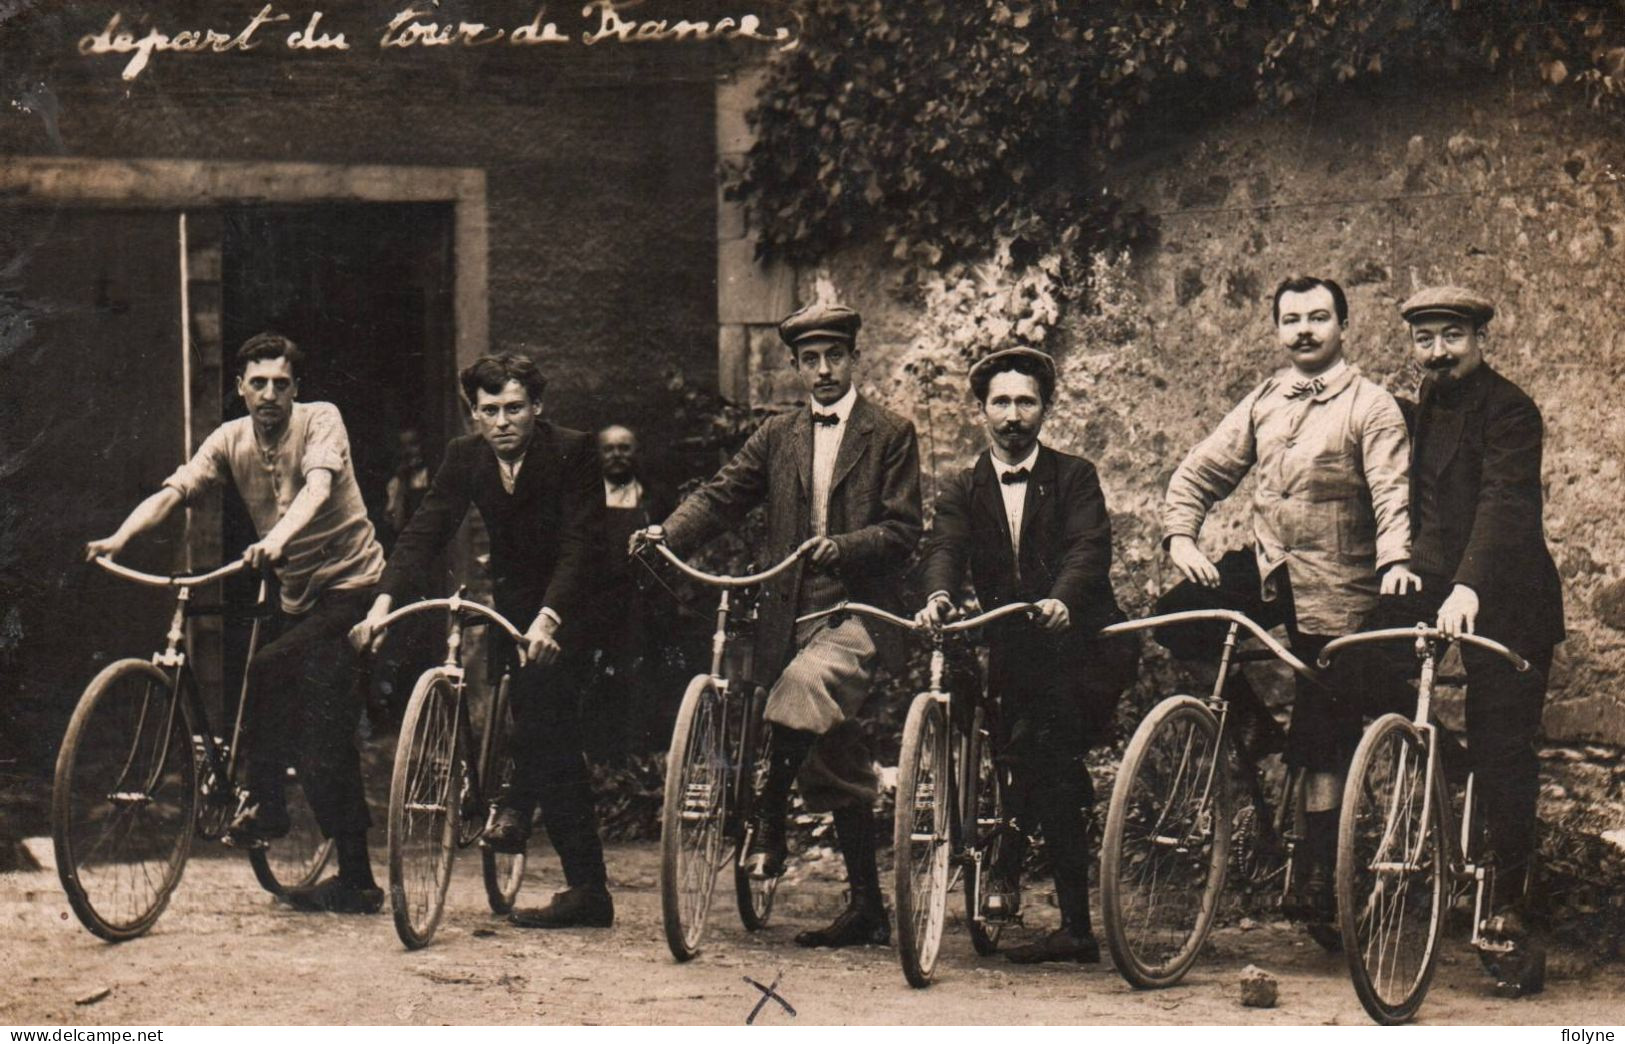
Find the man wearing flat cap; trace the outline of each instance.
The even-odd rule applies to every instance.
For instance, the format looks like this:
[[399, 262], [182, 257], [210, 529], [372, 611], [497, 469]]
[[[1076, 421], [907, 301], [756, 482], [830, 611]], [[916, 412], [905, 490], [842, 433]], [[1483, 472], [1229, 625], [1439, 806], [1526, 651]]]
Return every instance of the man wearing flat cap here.
[[[1277, 341], [1289, 364], [1252, 390], [1182, 462], [1169, 483], [1162, 514], [1165, 548], [1185, 579], [1159, 600], [1156, 612], [1222, 608], [1241, 611], [1265, 627], [1284, 626], [1298, 655], [1308, 661], [1334, 637], [1359, 629], [1383, 592], [1402, 592], [1417, 582], [1410, 569], [1408, 441], [1404, 418], [1393, 396], [1344, 360], [1342, 341], [1349, 311], [1341, 286], [1330, 280], [1300, 275], [1280, 283], [1273, 304]], [[1344, 774], [1361, 734], [1360, 706], [1325, 687], [1298, 680], [1285, 752], [1287, 765], [1305, 770], [1306, 830], [1285, 911], [1310, 921], [1329, 922], [1334, 916], [1333, 872]], [[1253, 546], [1211, 561], [1195, 544], [1208, 509], [1235, 489], [1249, 471], [1256, 475], [1252, 517]], [[1279, 746], [1275, 724], [1239, 671], [1225, 689], [1239, 734], [1252, 757]], [[1159, 628], [1156, 639], [1182, 661], [1216, 662], [1226, 626], [1204, 623]]]
[[[1414, 414], [1410, 504], [1413, 567], [1422, 579], [1420, 592], [1384, 600], [1369, 627], [1404, 627], [1427, 621], [1448, 635], [1473, 632], [1506, 644], [1532, 663], [1531, 671], [1519, 673], [1498, 656], [1468, 645], [1460, 649], [1468, 680], [1466, 711], [1469, 752], [1495, 867], [1493, 906], [1497, 932], [1518, 947], [1497, 959], [1498, 993], [1516, 996], [1542, 989], [1545, 954], [1531, 936], [1524, 902], [1535, 838], [1538, 761], [1534, 750], [1554, 647], [1565, 637], [1560, 579], [1543, 536], [1541, 468], [1543, 431], [1540, 411], [1528, 396], [1483, 359], [1495, 306], [1481, 294], [1455, 286], [1423, 289], [1401, 305], [1413, 357], [1424, 373]], [[1414, 707], [1415, 656], [1404, 646], [1364, 646], [1347, 669], [1385, 680], [1384, 704], [1407, 713]]]
[[[982, 611], [1013, 602], [1033, 602], [1041, 613], [1035, 621], [1014, 620], [989, 627], [988, 693], [1000, 703], [994, 746], [997, 763], [1009, 771], [1008, 806], [1021, 826], [1022, 839], [998, 853], [982, 903], [986, 917], [1014, 917], [1017, 891], [1008, 875], [1019, 872], [1025, 834], [1041, 830], [1050, 853], [1061, 926], [1041, 940], [1006, 951], [1018, 963], [1057, 961], [1099, 962], [1099, 946], [1092, 932], [1088, 896], [1088, 870], [1091, 860], [1087, 813], [1095, 798], [1083, 757], [1090, 748], [1109, 739], [1117, 700], [1134, 678], [1139, 648], [1133, 638], [1090, 639], [1099, 628], [1123, 619], [1109, 581], [1112, 549], [1110, 518], [1092, 462], [1042, 445], [1038, 437], [1055, 391], [1056, 371], [1050, 356], [1026, 347], [990, 354], [973, 367], [968, 378], [981, 407], [991, 444], [970, 466], [947, 479], [940, 493], [924, 563], [925, 587], [932, 593], [915, 618], [924, 626], [945, 622], [967, 571]], [[969, 719], [955, 707], [955, 720]]]
[[[850, 904], [829, 927], [796, 936], [804, 947], [888, 943], [889, 925], [880, 890], [873, 808], [879, 784], [854, 716], [867, 698], [878, 645], [861, 619], [843, 615], [798, 625], [796, 618], [848, 599], [886, 606], [894, 603], [903, 571], [922, 530], [917, 439], [912, 425], [861, 396], [853, 386], [860, 316], [843, 305], [820, 300], [787, 317], [778, 329], [810, 398], [808, 406], [768, 419], [716, 476], [681, 503], [663, 525], [634, 534], [634, 546], [662, 538], [677, 554], [688, 554], [714, 536], [737, 527], [758, 503], [767, 506], [765, 562], [776, 562], [801, 549], [802, 562], [764, 586], [758, 610], [755, 661], [766, 677], [783, 668], [769, 695], [764, 717], [772, 724], [771, 763], [747, 857], [761, 876], [781, 876], [787, 858], [786, 821], [791, 785], [797, 781], [808, 810], [832, 812], [850, 886]], [[881, 644], [901, 651], [895, 637]]]

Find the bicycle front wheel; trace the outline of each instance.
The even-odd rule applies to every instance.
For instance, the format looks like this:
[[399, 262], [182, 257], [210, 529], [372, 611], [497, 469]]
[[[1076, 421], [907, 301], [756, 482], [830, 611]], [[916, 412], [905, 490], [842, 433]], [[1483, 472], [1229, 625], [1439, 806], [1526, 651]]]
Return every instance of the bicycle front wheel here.
[[1377, 720], [1367, 731], [1355, 753], [1345, 787], [1340, 821], [1336, 884], [1343, 943], [1357, 995], [1370, 1016], [1381, 1025], [1408, 1022], [1419, 1009], [1433, 975], [1445, 914], [1446, 847], [1437, 809], [1423, 815], [1427, 797], [1427, 749], [1425, 738], [1408, 718], [1391, 713]]
[[1210, 931], [1225, 880], [1232, 818], [1229, 764], [1221, 748], [1218, 720], [1205, 704], [1189, 696], [1173, 696], [1159, 703], [1139, 725], [1126, 751], [1113, 790], [1107, 818], [1102, 857], [1102, 908], [1108, 942], [1119, 972], [1136, 988], [1160, 988], [1176, 984], [1191, 967]]
[[951, 820], [956, 804], [951, 785], [950, 742], [944, 705], [930, 692], [915, 697], [905, 723], [901, 748], [894, 825], [894, 886], [900, 959], [906, 980], [918, 989], [929, 985], [934, 973], [945, 918]]
[[720, 694], [709, 675], [700, 675], [691, 680], [679, 710], [668, 755], [662, 815], [661, 857], [661, 888], [664, 929], [669, 948], [678, 961], [688, 961], [698, 954], [723, 855], [729, 777], [724, 708]]
[[53, 842], [59, 877], [75, 914], [88, 930], [107, 941], [123, 941], [142, 935], [157, 921], [179, 881], [190, 850], [198, 804], [197, 770], [189, 720], [168, 677], [150, 662], [129, 658], [110, 664], [93, 679], [74, 710], [56, 763], [52, 807]]
[[442, 914], [457, 845], [462, 780], [467, 775], [458, 720], [458, 690], [444, 670], [436, 668], [423, 673], [414, 689], [402, 721], [392, 776], [388, 822], [389, 876], [393, 917], [399, 937], [410, 950], [426, 946], [431, 940]]
[[289, 833], [284, 837], [272, 840], [267, 846], [248, 850], [249, 858], [256, 877], [262, 887], [273, 894], [283, 894], [290, 889], [308, 887], [316, 882], [331, 856], [333, 849], [333, 840], [324, 837], [294, 769], [289, 768], [284, 790], [291, 824]]

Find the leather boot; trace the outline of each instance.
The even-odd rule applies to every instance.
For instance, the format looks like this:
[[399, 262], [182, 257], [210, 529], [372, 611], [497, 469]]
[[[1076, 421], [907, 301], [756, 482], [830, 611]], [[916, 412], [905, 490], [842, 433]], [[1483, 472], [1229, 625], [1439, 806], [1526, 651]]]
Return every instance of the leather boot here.
[[577, 927], [611, 927], [614, 919], [614, 908], [612, 898], [605, 884], [598, 883], [569, 888], [554, 895], [548, 904], [542, 907], [516, 911], [509, 916], [509, 921], [517, 927], [551, 929]]
[[856, 945], [888, 945], [890, 940], [889, 921], [880, 889], [872, 811], [867, 807], [843, 809], [835, 811], [836, 834], [847, 868], [849, 888], [848, 905], [827, 928], [800, 932], [794, 940], [805, 947], [842, 947]]
[[812, 734], [773, 725], [772, 749], [767, 777], [758, 798], [745, 859], [752, 875], [759, 878], [774, 878], [784, 875], [788, 858], [787, 817], [792, 785], [811, 745]]

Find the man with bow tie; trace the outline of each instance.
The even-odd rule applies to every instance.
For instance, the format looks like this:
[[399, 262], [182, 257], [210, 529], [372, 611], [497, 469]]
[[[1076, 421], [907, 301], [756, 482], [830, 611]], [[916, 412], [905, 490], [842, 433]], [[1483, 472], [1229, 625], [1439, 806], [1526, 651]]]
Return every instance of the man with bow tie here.
[[678, 554], [688, 554], [712, 537], [738, 527], [753, 506], [765, 504], [767, 529], [763, 561], [772, 564], [803, 548], [803, 562], [764, 586], [758, 608], [755, 662], [764, 680], [783, 669], [770, 691], [764, 716], [772, 726], [772, 757], [748, 859], [764, 877], [783, 874], [787, 857], [786, 818], [792, 783], [798, 783], [808, 810], [832, 812], [850, 886], [850, 904], [829, 927], [797, 935], [799, 945], [832, 947], [889, 942], [889, 924], [880, 889], [873, 810], [879, 783], [854, 717], [866, 698], [879, 648], [902, 653], [899, 636], [873, 635], [859, 618], [839, 616], [797, 626], [795, 618], [849, 600], [893, 606], [904, 569], [922, 530], [917, 439], [912, 425], [858, 394], [853, 385], [860, 315], [844, 305], [820, 300], [785, 318], [778, 330], [810, 399], [808, 406], [766, 420], [718, 475], [683, 501], [663, 525], [634, 535], [633, 546], [661, 538]]
[[[1529, 916], [1528, 879], [1535, 847], [1539, 769], [1535, 748], [1555, 645], [1565, 638], [1561, 582], [1544, 538], [1541, 470], [1543, 427], [1540, 411], [1528, 395], [1484, 361], [1494, 303], [1470, 289], [1440, 285], [1419, 291], [1401, 305], [1414, 360], [1424, 373], [1415, 410], [1411, 484], [1412, 559], [1421, 589], [1401, 598], [1384, 598], [1368, 627], [1406, 627], [1425, 621], [1449, 635], [1474, 632], [1506, 644], [1529, 660], [1533, 669], [1520, 673], [1498, 656], [1464, 644], [1460, 653], [1468, 679], [1466, 715], [1469, 755], [1494, 865], [1490, 934], [1514, 945], [1493, 958], [1500, 996], [1519, 996], [1539, 992], [1544, 986], [1544, 952]], [[1392, 644], [1351, 648], [1345, 669], [1369, 685], [1375, 710], [1390, 708], [1408, 714], [1414, 709], [1417, 661], [1409, 646]]]
[[[1049, 355], [1029, 348], [1012, 348], [986, 356], [972, 368], [968, 379], [982, 409], [991, 444], [969, 467], [948, 478], [940, 492], [924, 564], [925, 587], [932, 592], [915, 620], [928, 626], [946, 621], [967, 570], [983, 611], [1013, 602], [1032, 601], [1040, 611], [1036, 621], [1012, 621], [989, 628], [988, 694], [1000, 702], [994, 756], [1011, 773], [1007, 798], [1024, 834], [1041, 830], [1050, 852], [1061, 926], [1041, 940], [1006, 951], [1015, 963], [1055, 961], [1099, 962], [1099, 945], [1092, 932], [1088, 896], [1090, 853], [1087, 810], [1093, 805], [1093, 787], [1082, 759], [1088, 749], [1110, 738], [1116, 702], [1134, 677], [1139, 648], [1134, 638], [1090, 639], [1101, 627], [1123, 619], [1109, 581], [1112, 550], [1110, 518], [1094, 466], [1087, 460], [1042, 445], [1038, 437], [1054, 396], [1056, 372]], [[1001, 875], [1020, 872], [1019, 844], [993, 872], [989, 900], [1008, 901]]]
[[[1349, 309], [1341, 287], [1332, 280], [1303, 276], [1286, 279], [1276, 290], [1273, 309], [1277, 338], [1289, 365], [1255, 387], [1185, 459], [1169, 482], [1162, 514], [1165, 548], [1185, 579], [1158, 601], [1157, 613], [1222, 608], [1241, 611], [1265, 627], [1284, 626], [1294, 650], [1310, 661], [1331, 638], [1359, 629], [1376, 605], [1378, 593], [1403, 593], [1420, 583], [1410, 569], [1408, 439], [1403, 416], [1392, 395], [1365, 377], [1342, 356]], [[1286, 911], [1312, 920], [1330, 920], [1334, 913], [1333, 877], [1343, 776], [1361, 731], [1360, 706], [1322, 687], [1298, 680], [1286, 750], [1287, 765], [1304, 768], [1308, 826]], [[1256, 476], [1252, 517], [1253, 546], [1210, 560], [1195, 543], [1208, 510], [1235, 489], [1249, 470]], [[1225, 688], [1241, 744], [1253, 758], [1281, 748], [1280, 729], [1239, 670]], [[1162, 628], [1156, 638], [1180, 660], [1217, 662], [1225, 629], [1221, 623]]]

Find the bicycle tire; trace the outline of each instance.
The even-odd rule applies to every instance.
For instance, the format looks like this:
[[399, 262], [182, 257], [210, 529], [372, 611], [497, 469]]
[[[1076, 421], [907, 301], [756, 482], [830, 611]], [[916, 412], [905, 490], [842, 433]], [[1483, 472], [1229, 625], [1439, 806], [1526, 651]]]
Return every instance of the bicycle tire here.
[[[490, 803], [506, 792], [512, 781], [515, 766], [510, 747], [513, 727], [509, 694], [510, 678], [504, 676], [495, 695], [489, 712], [495, 720], [488, 722], [482, 742], [479, 780], [483, 798]], [[489, 907], [494, 914], [506, 914], [512, 910], [522, 886], [526, 864], [526, 853], [502, 853], [482, 844], [481, 849], [482, 875]]]
[[949, 816], [958, 814], [952, 791], [948, 724], [943, 704], [931, 693], [921, 693], [911, 704], [903, 732], [894, 823], [894, 900], [896, 907], [899, 957], [906, 980], [917, 989], [929, 986], [934, 974], [945, 917], [950, 838]]
[[[992, 756], [992, 737], [985, 732], [984, 710], [978, 707], [966, 739], [966, 754], [961, 764], [965, 809], [961, 836], [964, 847], [968, 850], [980, 845], [986, 833], [983, 825], [1002, 832], [1005, 817], [1002, 788]], [[963, 890], [968, 930], [976, 953], [985, 957], [997, 951], [1004, 922], [987, 922], [981, 915], [983, 880], [973, 880], [967, 871]], [[984, 852], [981, 860], [973, 865], [979, 868], [979, 877], [985, 877], [997, 851]]]
[[190, 716], [168, 676], [150, 662], [131, 658], [112, 662], [92, 679], [73, 711], [56, 763], [52, 799], [52, 834], [59, 879], [77, 918], [92, 933], [113, 943], [133, 939], [147, 932], [165, 909], [184, 871], [197, 823], [199, 792]]
[[[1120, 974], [1137, 989], [1163, 988], [1177, 983], [1191, 967], [1208, 937], [1225, 883], [1232, 821], [1230, 765], [1221, 744], [1217, 718], [1204, 703], [1187, 695], [1164, 699], [1142, 720], [1127, 748], [1114, 786], [1106, 824], [1102, 858], [1102, 912], [1109, 946]], [[1169, 904], [1161, 904], [1154, 888], [1142, 888], [1140, 884], [1163, 885]], [[1142, 930], [1156, 930], [1159, 939], [1141, 938]], [[1168, 881], [1183, 872], [1189, 882]]]
[[[1446, 844], [1437, 810], [1422, 822], [1427, 793], [1426, 741], [1413, 723], [1401, 714], [1387, 714], [1370, 726], [1357, 747], [1345, 786], [1340, 820], [1336, 883], [1342, 939], [1355, 991], [1367, 1013], [1379, 1024], [1392, 1025], [1410, 1021], [1420, 1007], [1434, 974], [1445, 916]], [[1443, 792], [1432, 795], [1435, 800], [1447, 799]]]
[[388, 860], [392, 912], [398, 936], [409, 950], [428, 946], [442, 916], [456, 849], [460, 816], [454, 795], [463, 772], [462, 729], [458, 727], [459, 702], [457, 686], [442, 668], [433, 668], [420, 676], [407, 705], [400, 731], [392, 775], [388, 821]]
[[727, 809], [729, 774], [722, 700], [710, 676], [700, 674], [690, 681], [678, 712], [668, 756], [663, 797], [660, 874], [663, 924], [668, 946], [677, 962], [685, 962], [698, 955], [719, 870]]
[[754, 829], [752, 818], [755, 801], [765, 783], [770, 763], [770, 733], [760, 715], [763, 696], [748, 702], [742, 729], [745, 777], [743, 789], [746, 798], [737, 812], [742, 829], [734, 860], [735, 894], [741, 921], [747, 931], [759, 931], [769, 923], [776, 892], [782, 877], [755, 877], [744, 864]]
[[249, 849], [248, 854], [256, 879], [265, 890], [275, 895], [283, 895], [290, 889], [307, 887], [316, 883], [332, 855], [334, 847], [331, 839], [324, 837], [295, 770], [290, 767], [285, 784], [286, 803], [290, 819], [290, 830], [286, 836], [272, 840], [264, 847]]

